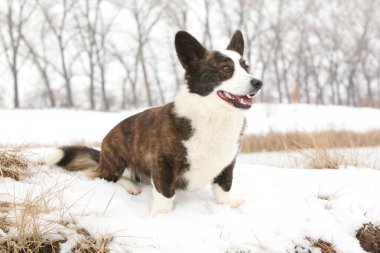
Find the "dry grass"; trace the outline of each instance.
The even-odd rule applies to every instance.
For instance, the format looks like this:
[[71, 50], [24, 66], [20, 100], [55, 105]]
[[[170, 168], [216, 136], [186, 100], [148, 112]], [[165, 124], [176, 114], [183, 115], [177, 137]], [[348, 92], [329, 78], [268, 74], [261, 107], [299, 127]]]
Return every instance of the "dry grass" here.
[[[0, 199], [0, 227], [1, 231], [0, 246], [0, 252], [15, 252], [42, 253], [59, 252], [61, 244], [67, 241], [69, 236], [75, 234], [79, 240], [71, 252], [108, 253], [107, 245], [111, 242], [112, 237], [108, 236], [93, 236], [85, 229], [79, 226], [74, 220], [68, 221], [63, 221], [63, 214], [68, 212], [71, 207], [66, 206], [61, 198], [64, 190], [68, 187], [67, 182], [59, 184], [57, 180], [57, 184], [50, 188], [42, 190], [38, 185], [31, 185], [21, 198], [9, 194], [1, 195], [5, 197]], [[24, 157], [22, 151], [26, 147], [0, 150], [0, 177], [9, 177], [15, 180], [21, 180], [30, 174], [27, 169], [29, 165], [37, 166], [42, 164], [30, 161]], [[57, 199], [60, 204], [57, 205]]]
[[8, 199], [14, 199], [14, 202], [6, 201], [0, 202], [0, 228], [5, 235], [0, 238], [0, 252], [59, 252], [60, 248], [60, 244], [66, 242], [69, 236], [76, 234], [80, 239], [72, 250], [72, 252], [108, 253], [107, 246], [111, 241], [112, 237], [101, 236], [97, 237], [93, 236], [85, 229], [79, 226], [73, 219], [67, 220], [62, 219], [62, 214], [66, 213], [69, 207], [52, 204], [61, 197], [61, 194], [67, 186], [56, 185], [36, 195], [37, 189], [32, 188], [24, 195], [23, 199], [19, 199], [15, 196], [8, 196]]
[[9, 231], [9, 227], [11, 226], [11, 222], [9, 220], [6, 216], [1, 216], [0, 219], [0, 228], [3, 232], [8, 233]]
[[313, 246], [314, 248], [318, 248], [320, 249], [322, 253], [336, 253], [335, 249], [333, 248], [332, 244], [326, 242], [319, 239], [318, 241], [313, 242]]
[[295, 247], [294, 252], [297, 253], [311, 253], [312, 251], [311, 249], [317, 248], [318, 250], [319, 248], [322, 253], [336, 253], [336, 252], [332, 244], [322, 240], [321, 239], [315, 240], [309, 237], [307, 237], [306, 236], [305, 241], [310, 245], [305, 248], [305, 246], [297, 245]]
[[0, 154], [0, 177], [9, 177], [13, 179], [18, 181], [22, 177], [28, 175], [27, 170], [28, 166], [31, 162], [24, 158], [20, 152], [20, 150], [11, 150], [9, 151], [1, 151]]
[[371, 223], [368, 223], [363, 225], [357, 232], [356, 237], [359, 241], [361, 246], [365, 251], [373, 253], [379, 253], [380, 251], [380, 227], [378, 224], [377, 226]]
[[63, 225], [62, 228], [67, 228], [72, 234], [76, 233], [81, 236], [80, 239], [72, 249], [71, 252], [80, 253], [108, 253], [107, 245], [112, 241], [112, 237], [108, 236], [93, 236], [85, 229], [77, 226], [76, 222], [48, 221], [51, 223], [45, 224], [37, 223], [39, 220], [35, 211], [31, 211], [29, 219], [33, 224], [29, 225], [19, 220], [25, 220], [24, 216], [15, 220], [17, 221], [12, 221], [5, 217], [0, 217], [0, 229], [5, 233], [9, 233], [10, 230], [17, 231], [17, 234], [10, 235], [0, 238], [0, 252], [46, 252], [60, 252], [60, 244], [64, 243], [68, 240], [67, 236], [49, 228], [59, 225]]
[[2, 218], [1, 229], [8, 235], [0, 239], [0, 252], [59, 252], [59, 243], [64, 242], [65, 238], [52, 240], [48, 238], [50, 230], [49, 228], [55, 224], [41, 223], [41, 215], [46, 214], [54, 210], [50, 205], [51, 201], [56, 197], [53, 193], [53, 189], [48, 190], [40, 195], [34, 196], [33, 192], [36, 189], [32, 189], [27, 192], [24, 199], [16, 201], [17, 197], [13, 197], [15, 202], [4, 201], [0, 202], [0, 209], [4, 215]]
[[17, 238], [4, 240], [0, 240], [0, 251], [3, 252], [32, 253], [58, 253], [60, 250], [60, 243], [66, 242], [63, 240], [41, 240], [41, 238], [36, 238], [32, 236], [26, 240], [20, 240]]
[[304, 149], [318, 148], [336, 148], [353, 147], [376, 146], [380, 146], [380, 130], [372, 131], [364, 133], [359, 133], [348, 131], [331, 131], [309, 132], [300, 132], [278, 133], [272, 132], [265, 135], [257, 135], [243, 136], [241, 152], [244, 152], [277, 151], [288, 151]]
[[337, 169], [340, 167], [346, 167], [350, 166], [357, 167], [363, 167], [370, 168], [372, 165], [361, 159], [357, 153], [353, 152], [344, 152], [336, 150], [329, 150], [326, 148], [320, 148], [320, 147], [310, 150], [300, 151], [301, 157], [293, 157], [293, 161], [295, 164], [295, 166], [300, 166], [308, 168], [319, 169]]
[[101, 237], [95, 238], [96, 237], [90, 235], [88, 231], [82, 228], [78, 229], [77, 228], [77, 232], [83, 236], [83, 239], [78, 242], [72, 250], [72, 252], [79, 253], [108, 253], [109, 251], [106, 246], [111, 242], [112, 238], [100, 236]]
[[372, 131], [365, 133], [359, 133], [343, 131], [304, 132], [282, 133], [272, 133], [262, 136], [251, 136], [243, 137], [242, 148], [242, 152], [269, 151], [299, 151], [296, 155], [289, 157], [293, 167], [300, 167], [320, 169], [335, 169], [348, 166], [359, 167], [375, 168], [376, 164], [369, 164], [365, 157], [359, 157], [358, 152], [338, 151], [339, 148], [348, 148], [368, 146], [380, 146], [380, 130], [378, 131]]

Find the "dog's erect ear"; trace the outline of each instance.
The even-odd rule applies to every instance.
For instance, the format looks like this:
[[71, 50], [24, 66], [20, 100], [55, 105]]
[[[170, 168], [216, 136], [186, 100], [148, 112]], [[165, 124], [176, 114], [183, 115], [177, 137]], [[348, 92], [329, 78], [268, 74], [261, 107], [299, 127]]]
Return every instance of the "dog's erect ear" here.
[[207, 49], [206, 49], [190, 34], [184, 31], [178, 31], [175, 37], [175, 45], [177, 54], [180, 61], [183, 67], [186, 69], [197, 61], [201, 59], [206, 55]]
[[244, 40], [242, 34], [240, 30], [236, 30], [233, 35], [229, 44], [227, 48], [227, 50], [231, 50], [237, 52], [241, 55], [243, 55], [244, 51]]

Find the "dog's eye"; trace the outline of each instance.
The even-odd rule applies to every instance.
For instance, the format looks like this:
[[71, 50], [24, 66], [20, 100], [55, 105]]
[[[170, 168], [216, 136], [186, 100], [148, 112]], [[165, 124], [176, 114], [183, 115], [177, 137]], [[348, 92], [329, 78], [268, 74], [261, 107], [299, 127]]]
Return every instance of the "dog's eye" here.
[[228, 73], [232, 72], [232, 68], [230, 66], [226, 65], [224, 66], [222, 67], [224, 68], [222, 68], [224, 72]]

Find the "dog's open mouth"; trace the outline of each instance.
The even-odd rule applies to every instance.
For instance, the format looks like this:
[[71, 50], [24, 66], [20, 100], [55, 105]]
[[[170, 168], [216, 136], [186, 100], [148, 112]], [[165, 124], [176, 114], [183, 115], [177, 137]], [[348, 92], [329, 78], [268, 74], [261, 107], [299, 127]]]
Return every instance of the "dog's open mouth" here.
[[219, 90], [217, 93], [220, 98], [233, 105], [234, 107], [244, 109], [248, 109], [252, 106], [253, 102], [253, 96], [257, 93], [253, 93], [245, 96], [235, 95], [225, 91]]

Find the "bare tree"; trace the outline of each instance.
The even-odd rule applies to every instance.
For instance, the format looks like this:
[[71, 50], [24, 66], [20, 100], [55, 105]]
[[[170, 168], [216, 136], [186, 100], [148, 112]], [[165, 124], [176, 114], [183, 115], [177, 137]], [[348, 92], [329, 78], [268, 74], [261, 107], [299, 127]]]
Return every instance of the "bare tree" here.
[[60, 63], [58, 67], [54, 62], [50, 61], [51, 66], [59, 73], [64, 80], [67, 97], [67, 106], [72, 107], [74, 106], [74, 103], [72, 93], [72, 78], [73, 74], [71, 70], [71, 66], [77, 57], [78, 53], [75, 57], [69, 58], [68, 53], [68, 47], [73, 37], [73, 34], [69, 33], [66, 28], [68, 22], [68, 18], [74, 6], [75, 1], [71, 0], [61, 0], [59, 7], [61, 8], [61, 16], [57, 18], [51, 11], [53, 5], [44, 4], [38, 0], [37, 0], [42, 14], [57, 44], [58, 48], [58, 54], [60, 59]]
[[2, 43], [6, 58], [6, 61], [9, 67], [12, 74], [13, 81], [14, 101], [14, 108], [20, 108], [19, 89], [19, 72], [24, 60], [26, 59], [20, 59], [21, 53], [21, 47], [22, 35], [24, 27], [27, 22], [33, 14], [35, 9], [35, 5], [30, 5], [27, 0], [16, 0], [18, 1], [7, 0], [5, 13], [2, 13], [1, 23], [3, 23], [6, 29], [0, 31], [0, 39]]
[[[135, 108], [139, 107], [138, 106], [137, 91], [136, 85], [138, 77], [137, 72], [136, 70], [131, 67], [125, 59], [125, 57], [122, 53], [118, 51], [117, 47], [114, 45], [112, 45], [113, 52], [112, 54], [114, 58], [118, 61], [124, 70], [125, 71], [125, 75], [121, 83], [121, 92], [122, 96], [121, 103], [121, 107], [122, 109], [126, 109], [127, 101], [127, 92], [126, 83], [129, 82], [131, 86], [132, 96], [132, 103]], [[135, 73], [134, 77], [132, 77], [132, 72], [136, 72]]]
[[46, 88], [46, 91], [48, 95], [48, 98], [50, 102], [50, 106], [55, 107], [56, 105], [54, 96], [53, 91], [51, 87], [51, 83], [49, 75], [49, 70], [48, 68], [49, 64], [47, 53], [46, 45], [46, 41], [44, 37], [45, 32], [42, 30], [40, 33], [40, 42], [42, 46], [42, 54], [40, 54], [37, 50], [35, 45], [33, 45], [22, 33], [21, 36], [22, 42], [25, 44], [28, 49], [31, 56], [32, 61], [37, 68], [40, 74], [42, 80]]
[[83, 6], [77, 4], [74, 12], [74, 16], [76, 23], [76, 28], [79, 35], [78, 37], [82, 50], [87, 57], [86, 65], [86, 73], [89, 79], [90, 85], [89, 93], [90, 101], [90, 108], [94, 110], [96, 106], [95, 97], [95, 83], [98, 71], [99, 81], [101, 88], [102, 101], [104, 110], [109, 110], [109, 102], [107, 98], [106, 85], [106, 72], [108, 61], [110, 55], [107, 44], [109, 36], [115, 20], [120, 11], [118, 9], [112, 16], [112, 17], [106, 20], [101, 10], [101, 6], [104, 2], [104, 0], [99, 0], [93, 1], [85, 0]]
[[[189, 6], [186, 0], [175, 0], [169, 2], [167, 14], [168, 20], [169, 25], [174, 27], [178, 30], [187, 30], [187, 26], [189, 11]], [[175, 86], [176, 92], [182, 83], [181, 79], [178, 73], [182, 71], [182, 69], [178, 67], [178, 60], [176, 56], [176, 52], [173, 50], [169, 50], [170, 64], [174, 78], [175, 82]], [[167, 42], [169, 49], [173, 45], [173, 41], [172, 34], [169, 33], [167, 36]]]
[[173, 0], [169, 2], [168, 3], [167, 8], [166, 15], [168, 18], [168, 22], [169, 24], [174, 26], [178, 29], [183, 30], [187, 30], [188, 25], [189, 5], [187, 1], [185, 0]]
[[209, 48], [213, 48], [213, 42], [211, 32], [211, 23], [210, 25], [211, 16], [212, 0], [203, 0], [204, 8], [205, 13], [204, 14], [203, 24], [204, 28], [203, 39], [203, 45], [204, 45]]
[[[380, 106], [380, 63], [378, 59], [380, 35], [380, 0], [334, 0], [324, 3], [316, 1], [284, 0], [267, 1], [261, 0], [197, 0], [195, 9], [193, 0], [146, 0], [85, 0], [81, 1], [69, 0], [46, 1], [40, 0], [7, 0], [0, 3], [0, 73], [10, 73], [3, 76], [1, 90], [15, 94], [12, 103], [14, 107], [33, 105], [32, 100], [44, 96], [42, 106], [57, 106], [63, 100], [65, 106], [89, 107], [93, 109], [103, 109], [135, 107], [158, 104], [170, 99], [182, 82], [182, 69], [178, 61], [173, 44], [173, 38], [176, 31], [198, 29], [196, 33], [207, 47], [212, 48], [221, 39], [226, 39], [236, 28], [243, 31], [245, 42], [245, 55], [253, 70], [264, 81], [264, 88], [258, 100], [265, 102], [300, 102], [324, 104], [344, 104], [354, 106]], [[32, 75], [42, 83], [26, 97], [19, 88], [27, 75]], [[119, 68], [115, 78], [111, 67]], [[26, 66], [32, 66], [34, 71], [24, 71]], [[85, 96], [72, 96], [85, 90]], [[116, 106], [112, 101], [121, 101]], [[115, 85], [118, 92], [112, 92]]]
[[119, 3], [119, 6], [126, 8], [130, 11], [133, 17], [136, 30], [136, 34], [134, 38], [137, 45], [137, 52], [135, 56], [134, 65], [136, 67], [135, 76], [138, 72], [138, 67], [140, 66], [142, 71], [147, 98], [148, 103], [149, 107], [153, 105], [153, 100], [150, 82], [148, 72], [148, 68], [146, 50], [146, 46], [150, 41], [151, 33], [154, 28], [158, 25], [158, 22], [163, 15], [169, 3], [165, 2], [161, 5], [158, 5], [156, 1], [151, 0], [145, 1], [132, 0], [132, 2], [129, 6], [124, 5], [124, 2]]

